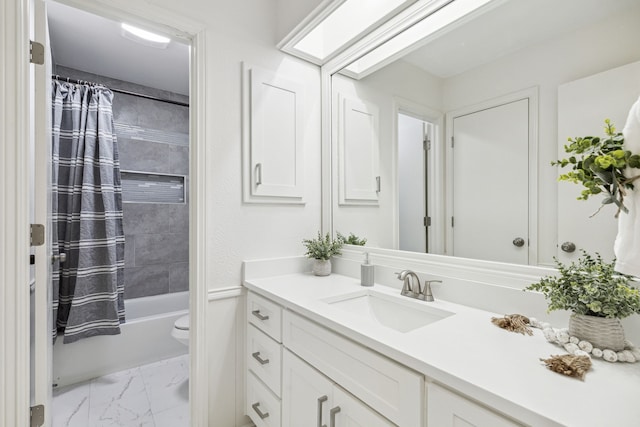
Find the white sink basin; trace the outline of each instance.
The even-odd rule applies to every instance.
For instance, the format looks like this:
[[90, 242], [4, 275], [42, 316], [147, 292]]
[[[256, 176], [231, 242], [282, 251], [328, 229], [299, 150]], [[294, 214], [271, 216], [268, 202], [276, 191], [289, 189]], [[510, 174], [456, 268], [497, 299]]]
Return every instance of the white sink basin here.
[[412, 299], [402, 296], [393, 296], [371, 290], [361, 290], [356, 292], [329, 298], [323, 301], [332, 306], [399, 332], [405, 333], [438, 321], [454, 314], [454, 313], [429, 306], [430, 303]]

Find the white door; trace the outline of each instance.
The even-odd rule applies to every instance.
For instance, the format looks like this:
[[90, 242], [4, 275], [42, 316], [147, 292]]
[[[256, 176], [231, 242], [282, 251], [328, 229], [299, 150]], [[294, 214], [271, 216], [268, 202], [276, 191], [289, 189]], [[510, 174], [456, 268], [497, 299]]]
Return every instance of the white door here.
[[[585, 136], [589, 135], [604, 136], [604, 119], [610, 119], [616, 127], [618, 131], [622, 131], [630, 108], [640, 94], [640, 61], [561, 85], [558, 90], [558, 158], [567, 158], [564, 147], [569, 137]], [[582, 190], [582, 186], [567, 182], [558, 182], [558, 242], [557, 257], [562, 263], [576, 259], [581, 253], [581, 248], [591, 253], [598, 252], [606, 259], [614, 258], [613, 246], [617, 231], [617, 222], [614, 217], [616, 210], [614, 205], [606, 205], [597, 215], [592, 216], [601, 205], [601, 197], [597, 195], [586, 201], [576, 200]], [[557, 170], [559, 174], [568, 171], [569, 167]]]
[[453, 172], [452, 195], [453, 205], [450, 226], [452, 230], [452, 254], [461, 257], [522, 264], [528, 264], [529, 218], [529, 164], [529, 99], [525, 98], [461, 115], [453, 118]]
[[399, 249], [416, 252], [427, 252], [427, 228], [425, 224], [426, 212], [426, 166], [425, 151], [423, 142], [428, 124], [421, 120], [404, 114], [398, 114], [398, 181]]
[[45, 244], [35, 248], [35, 282], [31, 318], [32, 322], [31, 353], [31, 391], [32, 405], [45, 405], [45, 426], [50, 425], [51, 415], [51, 365], [52, 361], [51, 320], [51, 231], [51, 195], [50, 191], [51, 177], [51, 97], [50, 93], [51, 73], [51, 61], [46, 13], [46, 3], [41, 0], [35, 0], [32, 37], [45, 47], [45, 65], [32, 65], [33, 74], [31, 94], [35, 111], [32, 115], [34, 121], [32, 125], [35, 151], [33, 170], [34, 184], [34, 193], [32, 197], [34, 204], [34, 219], [36, 223], [44, 224], [46, 232]]
[[326, 377], [285, 349], [283, 356], [282, 410], [282, 427], [289, 427], [329, 425], [329, 412], [332, 402], [332, 384]]

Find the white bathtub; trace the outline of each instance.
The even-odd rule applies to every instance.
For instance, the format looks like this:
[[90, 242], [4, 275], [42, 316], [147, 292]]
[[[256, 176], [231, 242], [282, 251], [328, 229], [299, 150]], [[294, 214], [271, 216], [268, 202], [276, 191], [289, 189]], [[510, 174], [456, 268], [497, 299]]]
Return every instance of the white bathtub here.
[[62, 338], [57, 339], [53, 349], [53, 383], [62, 386], [76, 383], [107, 374], [187, 353], [189, 348], [174, 339], [171, 334], [175, 320], [188, 313], [188, 292], [175, 293], [125, 300], [126, 323], [121, 325], [121, 335], [91, 337], [71, 344], [62, 344]]

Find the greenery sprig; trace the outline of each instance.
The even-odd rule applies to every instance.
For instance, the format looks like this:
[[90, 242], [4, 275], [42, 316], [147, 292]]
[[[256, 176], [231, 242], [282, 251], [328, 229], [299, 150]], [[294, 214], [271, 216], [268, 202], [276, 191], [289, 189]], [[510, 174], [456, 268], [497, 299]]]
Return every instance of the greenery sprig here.
[[335, 240], [331, 238], [330, 234], [328, 233], [323, 237], [319, 230], [316, 239], [303, 239], [303, 243], [307, 250], [306, 249], [305, 255], [310, 258], [322, 260], [329, 260], [334, 255], [341, 255], [341, 249], [344, 243], [338, 239]]
[[548, 301], [548, 311], [559, 310], [569, 310], [578, 314], [609, 318], [624, 318], [636, 313], [640, 313], [640, 291], [630, 283], [631, 277], [614, 271], [614, 262], [608, 263], [604, 262], [599, 254], [592, 256], [583, 250], [583, 255], [576, 261], [567, 266], [559, 262], [557, 258], [554, 258], [559, 274], [542, 278], [540, 282], [532, 284], [524, 289], [542, 292]]
[[364, 246], [366, 244], [367, 240], [366, 238], [360, 238], [351, 232], [348, 237], [346, 237], [339, 232], [337, 232], [337, 240], [341, 241], [344, 244], [348, 244], [360, 246]]
[[592, 216], [598, 213], [603, 206], [614, 203], [618, 208], [615, 217], [619, 215], [620, 211], [628, 213], [628, 208], [623, 204], [627, 189], [634, 189], [633, 182], [640, 178], [640, 174], [630, 177], [625, 176], [625, 168], [640, 168], [640, 156], [624, 149], [624, 135], [620, 132], [616, 132], [616, 128], [606, 118], [604, 130], [607, 137], [603, 138], [592, 136], [569, 138], [570, 144], [564, 146], [565, 151], [570, 157], [551, 162], [553, 166], [558, 165], [563, 168], [571, 164], [572, 170], [559, 176], [559, 181], [568, 181], [585, 186], [577, 200], [586, 200], [593, 195], [604, 193], [602, 205]]

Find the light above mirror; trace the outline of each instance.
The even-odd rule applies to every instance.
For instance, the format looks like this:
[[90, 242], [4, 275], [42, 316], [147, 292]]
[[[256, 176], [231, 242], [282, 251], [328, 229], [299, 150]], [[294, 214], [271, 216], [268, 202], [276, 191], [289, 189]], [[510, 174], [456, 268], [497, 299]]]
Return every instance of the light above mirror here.
[[444, 31], [449, 31], [474, 17], [478, 13], [483, 13], [487, 7], [495, 7], [500, 2], [493, 0], [455, 0], [441, 8], [387, 42], [368, 53], [343, 69], [342, 73], [354, 78], [359, 79], [364, 77], [379, 69], [421, 46], [428, 43], [433, 38], [441, 36]]
[[335, 0], [327, 5], [323, 3], [297, 28], [280, 43], [279, 47], [284, 51], [319, 65], [323, 64], [368, 32], [374, 27], [418, 0]]

